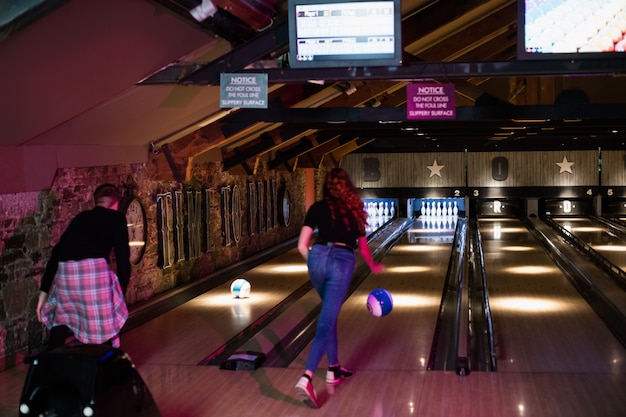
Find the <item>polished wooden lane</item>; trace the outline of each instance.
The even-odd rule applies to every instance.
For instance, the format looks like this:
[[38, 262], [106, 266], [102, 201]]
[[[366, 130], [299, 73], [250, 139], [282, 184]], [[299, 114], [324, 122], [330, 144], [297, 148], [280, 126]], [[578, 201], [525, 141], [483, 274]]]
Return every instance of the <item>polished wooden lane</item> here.
[[230, 281], [203, 294], [155, 319], [148, 322], [122, 335], [122, 348], [126, 350], [137, 363], [196, 365], [243, 330], [294, 291], [308, 281], [305, 264], [297, 250], [293, 249], [279, 257], [254, 268], [241, 276], [251, 283], [251, 297], [238, 299], [233, 297], [230, 291]]
[[623, 238], [612, 233], [608, 229], [586, 217], [555, 217], [553, 220], [574, 235], [616, 266], [626, 272], [626, 243]]
[[[415, 416], [447, 417], [451, 416], [470, 417], [534, 416], [541, 417], [621, 417], [626, 411], [626, 401], [623, 394], [626, 379], [623, 374], [545, 373], [510, 372], [484, 373], [474, 372], [462, 378], [453, 373], [405, 370], [360, 370], [355, 378], [335, 388], [331, 395], [325, 387], [318, 390], [324, 404], [321, 410], [308, 409], [298, 400], [292, 386], [302, 370], [289, 368], [261, 368], [255, 372], [221, 371], [214, 367], [167, 365], [141, 365], [139, 371], [148, 384], [163, 416], [189, 417], [216, 416], [234, 417], [253, 416], [263, 417], [330, 416], [362, 417]], [[25, 368], [21, 367], [0, 373], [0, 417], [15, 417]]]
[[[339, 352], [343, 365], [357, 372], [361, 370], [425, 370], [427, 366], [451, 249], [451, 244], [415, 244], [407, 242], [406, 236], [385, 256], [384, 263], [387, 269], [383, 274], [369, 275], [344, 304], [338, 324], [340, 337]], [[367, 295], [376, 288], [384, 288], [392, 294], [394, 305], [392, 312], [385, 317], [374, 317], [367, 311]], [[303, 368], [310, 345], [301, 354], [291, 367]], [[319, 366], [325, 370], [326, 363], [324, 358]]]
[[499, 372], [551, 372], [621, 374], [626, 373], [626, 351], [591, 308], [577, 292], [560, 270], [551, 260], [518, 219], [480, 220], [479, 225], [481, 232], [490, 303], [494, 321], [494, 329]]
[[[309, 409], [300, 402], [293, 387], [302, 372], [308, 347], [288, 368], [262, 367], [254, 372], [221, 370], [214, 366], [198, 366], [194, 364], [245, 324], [238, 322], [241, 312], [216, 302], [208, 314], [200, 298], [192, 300], [199, 305], [163, 315], [122, 336], [122, 347], [130, 353], [164, 417], [241, 416], [276, 417], [312, 416], [373, 417], [451, 416], [470, 417], [534, 416], [541, 417], [614, 417], [626, 415], [624, 348], [615, 344], [595, 317], [550, 262], [544, 263], [542, 251], [533, 246], [533, 239], [522, 231], [511, 233], [522, 225], [500, 224], [489, 237], [488, 225], [482, 229], [483, 243], [490, 248], [488, 270], [496, 326], [499, 373], [472, 372], [464, 377], [451, 372], [429, 371], [425, 369], [450, 250], [449, 245], [434, 243], [427, 249], [403, 241], [391, 251], [384, 261], [389, 271], [380, 275], [370, 275], [347, 301], [340, 317], [340, 358], [357, 372], [353, 379], [333, 388], [323, 383], [324, 368], [319, 369], [315, 383], [322, 405], [322, 410]], [[15, 416], [26, 367], [22, 365], [0, 373], [0, 416]], [[389, 289], [395, 297], [395, 308], [388, 317], [372, 318], [365, 308], [365, 295], [377, 286]], [[275, 272], [267, 283], [253, 282], [253, 296], [263, 285], [276, 286], [269, 293], [287, 292], [307, 278], [299, 272], [284, 278]], [[546, 273], [515, 274], [508, 267], [546, 266]], [[272, 298], [263, 306], [252, 305], [243, 316], [254, 317], [276, 301]], [[300, 262], [295, 255], [271, 262], [278, 265]], [[531, 300], [542, 301], [528, 312], [522, 307]], [[215, 289], [213, 297], [224, 292], [229, 299], [228, 288]], [[192, 336], [178, 329], [190, 324]], [[518, 249], [525, 246], [534, 247], [529, 255]], [[516, 298], [522, 298], [522, 306], [512, 307]], [[547, 308], [555, 303], [557, 311]]]

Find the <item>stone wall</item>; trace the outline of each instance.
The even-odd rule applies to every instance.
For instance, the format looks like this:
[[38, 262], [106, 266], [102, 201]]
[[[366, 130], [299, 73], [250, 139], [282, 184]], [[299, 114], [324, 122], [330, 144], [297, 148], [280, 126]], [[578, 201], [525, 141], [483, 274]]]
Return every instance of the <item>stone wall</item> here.
[[41, 274], [49, 253], [56, 200], [54, 194], [47, 189], [38, 193], [29, 193], [0, 195], [0, 365], [0, 369], [14, 365], [20, 359], [16, 356], [26, 347], [40, 344], [44, 336], [43, 330], [33, 317], [37, 301], [38, 283], [37, 279]]
[[[20, 362], [27, 353], [43, 344], [46, 339], [45, 329], [37, 320], [35, 312], [39, 282], [51, 250], [73, 217], [79, 212], [93, 207], [92, 193], [97, 185], [108, 182], [118, 185], [140, 199], [146, 212], [148, 230], [145, 254], [140, 262], [134, 266], [126, 298], [131, 307], [182, 285], [204, 277], [213, 272], [297, 235], [304, 216], [304, 174], [267, 170], [262, 166], [254, 176], [233, 176], [221, 171], [220, 163], [208, 163], [191, 167], [187, 182], [181, 183], [155, 178], [145, 164], [67, 169], [59, 170], [50, 189], [34, 193], [0, 195], [0, 370]], [[159, 241], [157, 222], [157, 196], [166, 193], [183, 192], [194, 189], [213, 190], [213, 198], [208, 215], [214, 248], [203, 251], [192, 259], [178, 259], [166, 268], [158, 267]], [[291, 196], [291, 223], [286, 226], [274, 224], [262, 231], [251, 234], [248, 215], [250, 204], [246, 190], [250, 182], [265, 184], [273, 181], [288, 188]], [[222, 245], [222, 217], [220, 200], [220, 188], [237, 186], [242, 191], [241, 212], [241, 239], [226, 246]]]

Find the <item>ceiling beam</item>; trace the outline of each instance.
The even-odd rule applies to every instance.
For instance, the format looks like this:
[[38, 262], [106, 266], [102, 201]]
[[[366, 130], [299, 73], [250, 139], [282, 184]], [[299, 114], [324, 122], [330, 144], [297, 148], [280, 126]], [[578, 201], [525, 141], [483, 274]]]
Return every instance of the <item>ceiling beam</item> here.
[[224, 156], [223, 161], [223, 166], [224, 170], [228, 170], [237, 165], [243, 164], [245, 167], [249, 167], [246, 161], [257, 156], [258, 154], [263, 152], [267, 149], [274, 145], [274, 138], [268, 134], [260, 134], [255, 141], [246, 143], [245, 147], [239, 148], [237, 147]]
[[[181, 79], [180, 84], [187, 85], [219, 85], [220, 78], [220, 74], [237, 72], [252, 63], [270, 56], [278, 57], [281, 53], [285, 51], [288, 45], [288, 28], [286, 20], [281, 22], [276, 22], [274, 26], [262, 32], [254, 38], [235, 48], [230, 52], [216, 60], [207, 64], [193, 73]], [[256, 71], [261, 72], [258, 68]]]
[[[467, 61], [480, 60], [487, 60], [488, 56], [494, 54], [492, 41], [501, 37], [513, 31], [512, 42], [516, 46], [517, 12], [517, 4], [514, 2], [507, 6], [482, 19], [474, 21], [471, 25], [443, 39], [439, 39], [418, 54], [420, 60], [429, 62], [463, 60]], [[471, 53], [473, 51], [490, 42], [492, 49], [479, 53]]]
[[[523, 106], [492, 104], [494, 105], [460, 106], [456, 108], [456, 121], [486, 121], [537, 118], [562, 119], [580, 118], [595, 119], [622, 119], [626, 113], [626, 103], [618, 104], [589, 104], [585, 103], [567, 104], [557, 104], [550, 105], [529, 105]], [[313, 129], [320, 124], [327, 126], [332, 124], [351, 123], [364, 123], [368, 122], [381, 124], [394, 122], [417, 123], [424, 122], [420, 120], [407, 120], [405, 106], [389, 108], [373, 108], [369, 107], [353, 108], [319, 108], [253, 109], [240, 116], [252, 120], [273, 123], [288, 122], [292, 124], [297, 123], [304, 123]]]
[[[268, 165], [270, 168], [274, 168], [284, 164], [290, 163], [289, 161], [294, 160], [290, 165], [295, 166], [303, 158], [308, 161], [316, 161], [316, 159], [310, 157], [314, 151], [318, 151], [322, 147], [334, 139], [338, 139], [340, 135], [333, 133], [315, 133], [302, 138], [300, 143], [285, 149], [278, 149], [274, 154], [274, 158], [268, 161]], [[320, 156], [341, 145], [340, 141], [335, 143], [333, 146], [329, 147], [325, 152], [322, 152]], [[321, 162], [321, 157], [317, 159], [317, 163]]]
[[[302, 83], [314, 79], [328, 82], [366, 80], [376, 80], [417, 81], [434, 78], [455, 79], [466, 79], [472, 77], [505, 77], [516, 76], [539, 77], [549, 75], [626, 75], [626, 58], [621, 57], [598, 59], [572, 59], [532, 60], [469, 62], [413, 62], [397, 67], [362, 67], [323, 69], [264, 69], [262, 73], [268, 73], [268, 83]], [[254, 73], [256, 70], [246, 70], [241, 73]]]
[[323, 156], [323, 160], [330, 159], [331, 164], [335, 166], [339, 166], [343, 157], [356, 150], [366, 145], [375, 140], [375, 138], [356, 138], [349, 141], [349, 142], [335, 148], [330, 152]]
[[489, 0], [471, 0], [467, 1], [449, 0], [438, 0], [424, 8], [422, 10], [407, 17], [402, 20], [402, 34], [403, 44], [410, 53], [414, 53], [410, 46], [413, 42], [421, 39], [443, 26], [445, 26], [469, 11], [489, 2]]
[[[306, 83], [312, 80], [321, 80], [328, 84], [341, 81], [375, 80], [416, 81], [435, 78], [454, 79], [467, 79], [473, 77], [508, 77], [515, 76], [538, 77], [549, 75], [559, 76], [576, 75], [616, 75], [623, 76], [626, 72], [626, 58], [620, 57], [589, 59], [583, 57], [576, 59], [560, 59], [454, 62], [412, 62], [396, 67], [365, 67], [302, 69], [272, 68], [242, 70], [236, 66], [224, 68], [224, 72], [250, 73], [267, 73], [269, 83]], [[178, 83], [188, 85], [219, 85], [219, 68], [214, 68], [211, 75], [206, 73], [207, 67], [202, 67], [190, 75], [182, 76], [179, 72], [189, 73], [200, 64], [174, 63], [163, 70], [170, 74], [166, 76], [158, 72], [137, 84], [151, 84], [158, 79], [158, 83]]]

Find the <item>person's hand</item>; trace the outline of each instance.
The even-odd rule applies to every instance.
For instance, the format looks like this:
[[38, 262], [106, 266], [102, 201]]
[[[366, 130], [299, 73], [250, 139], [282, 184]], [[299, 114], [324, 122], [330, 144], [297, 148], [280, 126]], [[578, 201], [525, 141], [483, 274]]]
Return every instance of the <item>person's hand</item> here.
[[382, 264], [378, 263], [374, 263], [370, 268], [372, 272], [373, 273], [375, 274], [384, 272], [386, 269], [386, 267]]
[[41, 310], [43, 306], [46, 302], [48, 298], [48, 294], [42, 291], [39, 295], [37, 307], [36, 312], [37, 312], [38, 322], [42, 322], [41, 314]]

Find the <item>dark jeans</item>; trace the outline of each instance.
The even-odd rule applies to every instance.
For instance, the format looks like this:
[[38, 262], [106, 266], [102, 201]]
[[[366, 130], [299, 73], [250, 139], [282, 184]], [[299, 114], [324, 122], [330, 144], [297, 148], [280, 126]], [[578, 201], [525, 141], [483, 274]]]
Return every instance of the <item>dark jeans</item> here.
[[337, 319], [348, 292], [355, 267], [355, 252], [341, 248], [314, 244], [308, 255], [307, 265], [311, 281], [322, 300], [322, 306], [313, 343], [307, 360], [305, 369], [314, 372], [317, 368], [322, 357], [326, 353], [329, 366], [338, 363], [337, 331]]
[[47, 350], [50, 351], [54, 349], [65, 345], [65, 342], [70, 332], [69, 328], [64, 325], [58, 325], [60, 326], [55, 326], [51, 328], [48, 340], [48, 345]]

